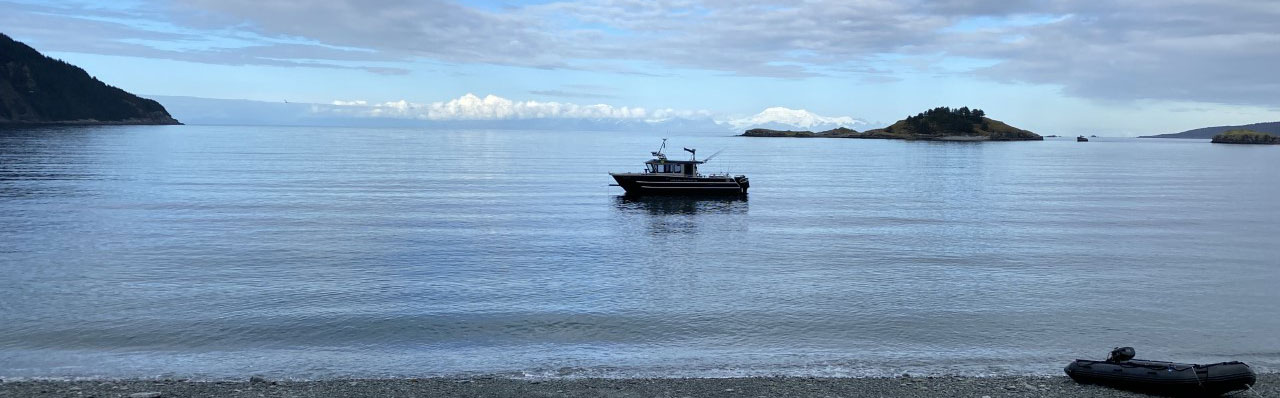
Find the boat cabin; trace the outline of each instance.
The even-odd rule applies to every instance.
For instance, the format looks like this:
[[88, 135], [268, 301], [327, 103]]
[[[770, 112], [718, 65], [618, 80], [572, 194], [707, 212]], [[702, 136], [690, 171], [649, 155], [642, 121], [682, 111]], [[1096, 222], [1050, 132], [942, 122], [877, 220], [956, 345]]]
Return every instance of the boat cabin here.
[[702, 161], [686, 161], [670, 160], [663, 158], [648, 160], [645, 164], [646, 168], [645, 172], [651, 174], [657, 173], [664, 174], [678, 174], [686, 176], [697, 176], [697, 165], [703, 163]]

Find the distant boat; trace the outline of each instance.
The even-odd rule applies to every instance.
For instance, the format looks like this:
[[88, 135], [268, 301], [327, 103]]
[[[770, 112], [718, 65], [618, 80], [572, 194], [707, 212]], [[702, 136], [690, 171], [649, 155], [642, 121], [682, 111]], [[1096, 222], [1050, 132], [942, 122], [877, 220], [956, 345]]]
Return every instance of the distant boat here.
[[1077, 137], [1077, 142], [1087, 142], [1089, 141], [1088, 138], [1087, 138], [1082, 135]]
[[1044, 137], [1049, 138], [1056, 138], [1060, 136], [1055, 135], [1048, 135]]
[[727, 174], [701, 175], [696, 168], [711, 158], [700, 161], [696, 159], [696, 149], [683, 148], [691, 154], [691, 160], [669, 160], [664, 153], [666, 138], [658, 151], [650, 152], [655, 158], [645, 162], [645, 171], [638, 173], [609, 173], [628, 195], [745, 195], [749, 187], [749, 179], [744, 175], [731, 176]]
[[1094, 135], [1089, 136], [1092, 138], [1096, 138], [1098, 136]]

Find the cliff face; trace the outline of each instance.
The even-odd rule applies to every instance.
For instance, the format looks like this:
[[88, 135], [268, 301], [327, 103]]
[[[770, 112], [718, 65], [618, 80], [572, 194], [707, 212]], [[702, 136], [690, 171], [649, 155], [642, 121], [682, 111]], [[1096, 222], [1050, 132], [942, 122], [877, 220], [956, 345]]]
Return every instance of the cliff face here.
[[32, 48], [0, 33], [0, 124], [180, 124], [158, 102], [140, 97], [106, 84], [91, 76], [79, 67], [43, 55]]

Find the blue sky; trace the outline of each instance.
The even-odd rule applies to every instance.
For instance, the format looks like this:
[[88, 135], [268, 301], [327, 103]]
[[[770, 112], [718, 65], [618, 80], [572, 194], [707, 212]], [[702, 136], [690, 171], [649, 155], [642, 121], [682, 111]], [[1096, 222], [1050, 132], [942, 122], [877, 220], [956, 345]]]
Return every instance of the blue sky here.
[[[937, 105], [983, 107], [990, 116], [1040, 133], [1128, 135], [1174, 132], [1198, 127], [1280, 120], [1280, 75], [1272, 70], [1280, 61], [1280, 3], [1272, 1], [1132, 1], [1115, 4], [1063, 1], [878, 1], [735, 2], [716, 0], [631, 1], [627, 0], [508, 2], [504, 1], [292, 0], [57, 1], [0, 0], [0, 31], [83, 68], [104, 81], [138, 94], [321, 103], [362, 101], [371, 111], [388, 102], [411, 104], [386, 117], [522, 117], [544, 111], [559, 117], [579, 117], [587, 106], [604, 103], [616, 117], [667, 115], [708, 115], [721, 121], [750, 116], [768, 107], [803, 109], [824, 116], [857, 118], [875, 127]], [[476, 106], [521, 106], [522, 112], [470, 112], [449, 104], [469, 93], [509, 100]], [[410, 111], [432, 108], [431, 115]]]

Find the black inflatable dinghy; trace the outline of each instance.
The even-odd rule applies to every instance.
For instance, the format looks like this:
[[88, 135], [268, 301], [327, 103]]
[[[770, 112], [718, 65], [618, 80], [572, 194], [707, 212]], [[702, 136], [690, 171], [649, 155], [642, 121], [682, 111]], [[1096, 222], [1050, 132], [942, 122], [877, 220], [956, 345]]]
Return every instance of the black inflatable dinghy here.
[[1192, 396], [1217, 396], [1229, 392], [1248, 388], [1256, 382], [1256, 373], [1246, 364], [1235, 361], [1203, 365], [1132, 359], [1135, 351], [1130, 347], [1116, 348], [1106, 362], [1078, 359], [1064, 369], [1067, 375], [1077, 382], [1102, 385], [1129, 390], [1167, 395]]

